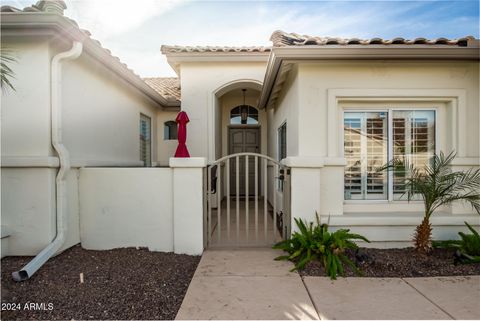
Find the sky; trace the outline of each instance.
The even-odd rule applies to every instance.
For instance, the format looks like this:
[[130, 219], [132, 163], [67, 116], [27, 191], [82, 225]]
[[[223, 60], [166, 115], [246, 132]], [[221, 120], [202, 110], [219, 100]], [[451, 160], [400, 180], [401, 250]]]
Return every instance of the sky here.
[[[176, 76], [160, 51], [160, 45], [217, 45], [238, 46], [271, 45], [269, 37], [276, 30], [318, 36], [371, 38], [376, 37], [387, 39], [401, 37], [409, 39], [417, 37], [435, 38], [440, 37], [455, 38], [472, 35], [479, 39], [479, 2], [475, 0], [450, 1], [254, 1], [155, 0], [66, 0], [67, 8], [65, 15], [77, 21], [81, 28], [89, 30], [93, 37], [142, 77]], [[1, 5], [11, 5], [22, 8], [36, 2], [31, 0], [1, 0]]]

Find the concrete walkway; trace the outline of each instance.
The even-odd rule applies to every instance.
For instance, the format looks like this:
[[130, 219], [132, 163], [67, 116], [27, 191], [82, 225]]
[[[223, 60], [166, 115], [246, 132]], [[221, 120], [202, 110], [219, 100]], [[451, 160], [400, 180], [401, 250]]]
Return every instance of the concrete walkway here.
[[272, 260], [282, 252], [269, 249], [258, 249], [234, 250], [209, 250], [204, 253], [176, 318], [177, 320], [194, 319], [240, 319], [318, 319], [317, 314], [301, 279], [298, 274], [288, 272], [292, 267], [291, 263]]
[[287, 272], [292, 268], [292, 263], [272, 260], [283, 252], [270, 249], [209, 250], [205, 252], [190, 285], [176, 319], [180, 320], [193, 319], [337, 319], [480, 319], [480, 311], [478, 304], [480, 297], [480, 276], [468, 277], [415, 278], [343, 278], [333, 281], [325, 277], [307, 277], [303, 279], [296, 273]]

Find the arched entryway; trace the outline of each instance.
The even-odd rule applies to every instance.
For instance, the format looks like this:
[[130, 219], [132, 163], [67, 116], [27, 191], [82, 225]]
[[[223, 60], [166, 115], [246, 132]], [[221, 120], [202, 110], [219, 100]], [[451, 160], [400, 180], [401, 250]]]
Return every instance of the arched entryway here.
[[[259, 128], [259, 145], [257, 152], [263, 154], [267, 154], [267, 144], [266, 140], [267, 136], [267, 116], [264, 110], [257, 110], [258, 119], [256, 125], [249, 121], [245, 124], [241, 124], [241, 108], [237, 109], [235, 108], [245, 105], [252, 107], [256, 109], [260, 96], [262, 87], [262, 83], [253, 79], [240, 79], [226, 83], [213, 91], [213, 102], [212, 115], [209, 117], [211, 125], [209, 129], [211, 134], [209, 144], [209, 161], [212, 162], [231, 153], [229, 142], [230, 137], [229, 128], [236, 127], [254, 127]], [[231, 114], [239, 110], [238, 118], [231, 120]]]
[[288, 226], [283, 223], [287, 213], [284, 204], [290, 199], [282, 196], [286, 193], [278, 187], [284, 185], [285, 178], [288, 174], [286, 167], [267, 155], [267, 114], [265, 110], [257, 108], [261, 92], [261, 83], [254, 80], [237, 80], [220, 87], [214, 92], [214, 108], [210, 120], [212, 136], [210, 142], [209, 165], [206, 171], [206, 191], [205, 234], [206, 246], [268, 246], [289, 234]]
[[[213, 123], [214, 125], [214, 154], [209, 161], [211, 163], [223, 157], [234, 154], [247, 152], [267, 155], [267, 115], [265, 111], [257, 108], [261, 92], [261, 83], [254, 80], [238, 80], [224, 85], [215, 91], [215, 115]], [[254, 188], [253, 178], [253, 172], [246, 173], [244, 161], [242, 158], [240, 165], [239, 173], [240, 177], [240, 193], [244, 198], [246, 194], [244, 175], [249, 175], [251, 179], [249, 186], [252, 192]], [[263, 176], [258, 179], [258, 189], [263, 192], [265, 180]], [[230, 172], [231, 178], [231, 182], [235, 182], [236, 169], [232, 168]], [[254, 165], [250, 164], [252, 170]]]

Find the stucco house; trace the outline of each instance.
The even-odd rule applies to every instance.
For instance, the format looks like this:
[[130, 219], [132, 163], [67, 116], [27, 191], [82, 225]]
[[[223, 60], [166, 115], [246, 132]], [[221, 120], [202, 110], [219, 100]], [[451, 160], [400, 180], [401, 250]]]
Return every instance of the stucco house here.
[[[22, 10], [5, 6], [1, 9], [2, 46], [12, 47], [18, 54], [18, 63], [14, 65], [16, 92], [2, 92], [2, 255], [36, 255], [53, 240], [62, 237], [50, 250], [50, 255], [78, 243], [89, 250], [129, 246], [147, 246], [152, 250], [197, 254], [211, 246], [235, 246], [267, 244], [289, 235], [294, 216], [314, 221], [316, 212], [334, 228], [347, 227], [373, 240], [372, 246], [393, 247], [409, 245], [414, 228], [422, 219], [423, 202], [407, 202], [402, 196], [402, 173], [376, 172], [377, 168], [396, 157], [405, 157], [420, 166], [436, 152], [456, 150], [457, 156], [452, 171], [480, 166], [479, 40], [472, 37], [457, 39], [345, 39], [307, 36], [277, 31], [272, 34], [270, 47], [212, 47], [162, 46], [161, 50], [179, 78], [140, 78], [64, 14], [64, 1], [39, 1], [36, 5]], [[469, 207], [458, 204], [442, 209], [432, 218], [435, 239], [455, 238], [465, 221], [478, 226], [480, 217]], [[173, 158], [177, 142], [175, 117], [180, 110], [189, 116], [187, 143], [192, 158]]]

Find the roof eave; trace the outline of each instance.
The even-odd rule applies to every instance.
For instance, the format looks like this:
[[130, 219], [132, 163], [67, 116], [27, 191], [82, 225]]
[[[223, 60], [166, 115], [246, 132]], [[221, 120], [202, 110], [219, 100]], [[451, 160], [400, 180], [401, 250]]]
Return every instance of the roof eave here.
[[393, 46], [377, 45], [349, 45], [348, 47], [335, 45], [323, 46], [273, 47], [268, 62], [262, 91], [259, 103], [259, 108], [265, 108], [268, 104], [269, 99], [279, 73], [283, 62], [292, 60], [296, 62], [302, 61], [325, 60], [476, 60], [480, 60], [480, 52], [478, 41], [467, 47], [455, 47], [451, 46], [439, 47], [434, 47], [431, 45], [397, 45]]
[[270, 53], [269, 51], [263, 52], [182, 52], [174, 53], [161, 51], [166, 57], [169, 64], [175, 71], [180, 76], [181, 63], [197, 62], [267, 62], [269, 58]]
[[163, 108], [179, 107], [180, 103], [168, 100], [159, 94], [152, 88], [142, 81], [140, 77], [128, 70], [126, 66], [112, 56], [103, 48], [66, 18], [57, 14], [29, 12], [21, 12], [17, 13], [1, 13], [1, 26], [2, 34], [5, 35], [16, 30], [22, 30], [19, 34], [23, 36], [43, 34], [48, 35], [53, 35], [57, 33], [67, 37], [71, 41], [78, 41], [83, 43], [85, 51], [138, 90]]

